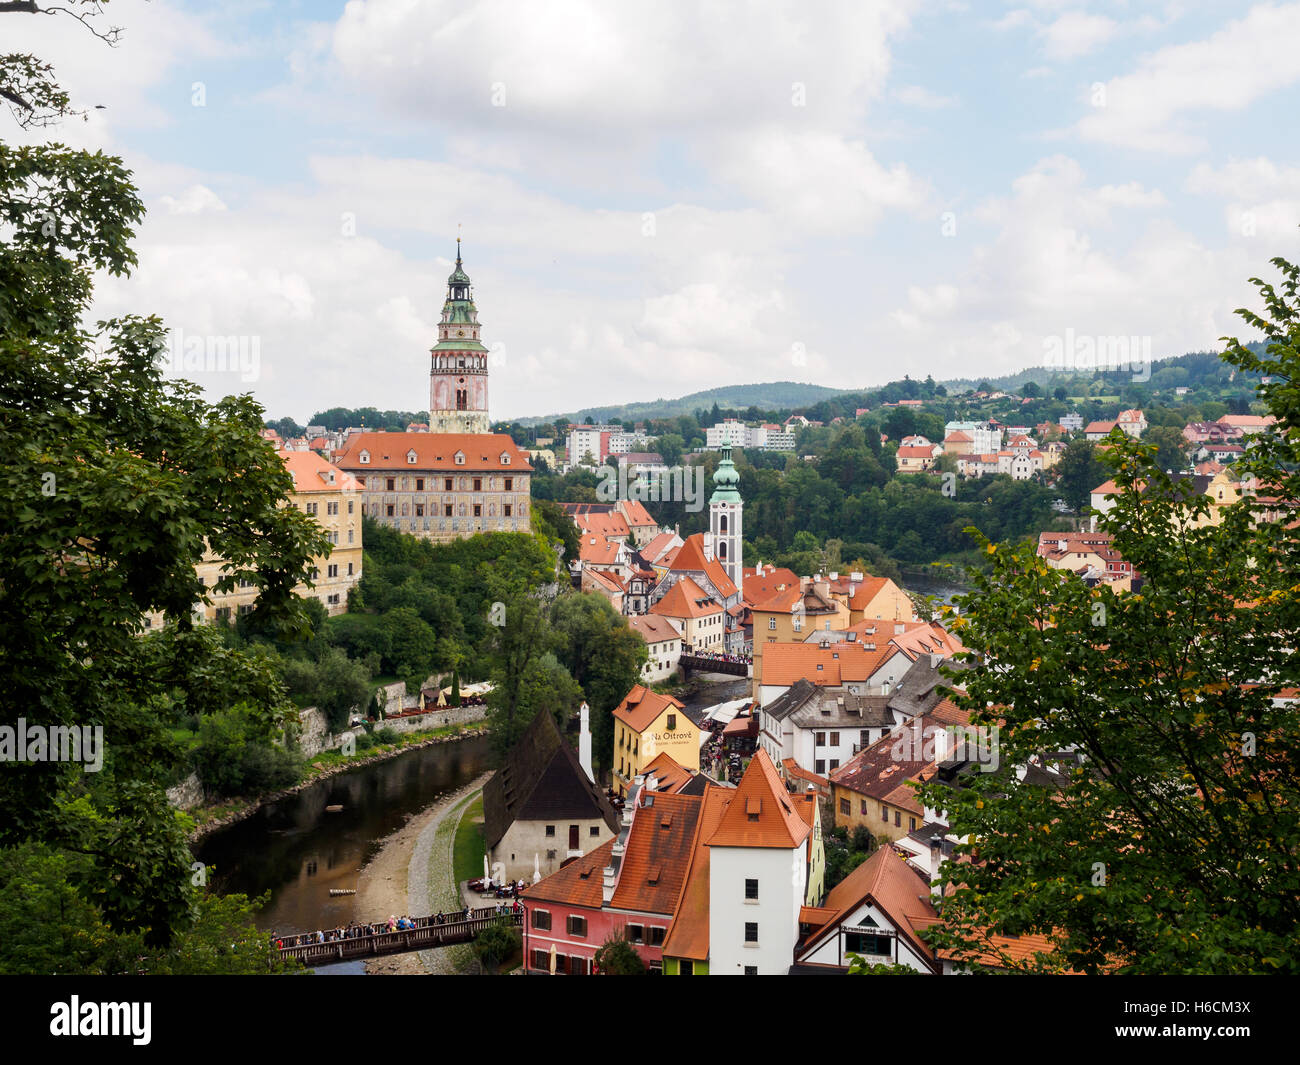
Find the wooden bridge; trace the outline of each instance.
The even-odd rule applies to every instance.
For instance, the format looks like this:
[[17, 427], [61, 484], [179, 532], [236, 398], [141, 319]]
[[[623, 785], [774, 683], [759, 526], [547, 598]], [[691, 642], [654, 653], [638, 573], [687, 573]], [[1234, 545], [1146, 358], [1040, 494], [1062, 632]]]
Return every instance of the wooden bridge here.
[[679, 666], [688, 677], [692, 671], [726, 674], [742, 677], [750, 677], [752, 668], [752, 662], [748, 660], [740, 661], [731, 661], [704, 656], [683, 653], [679, 659]]
[[[462, 917], [442, 923], [423, 923], [412, 929], [379, 932], [372, 935], [322, 942], [280, 947], [281, 956], [297, 958], [308, 966], [332, 964], [341, 961], [416, 951], [472, 942], [482, 930], [501, 923], [513, 927], [522, 927], [523, 912], [498, 914], [495, 906], [475, 909], [468, 921]], [[433, 920], [425, 917], [424, 922]]]

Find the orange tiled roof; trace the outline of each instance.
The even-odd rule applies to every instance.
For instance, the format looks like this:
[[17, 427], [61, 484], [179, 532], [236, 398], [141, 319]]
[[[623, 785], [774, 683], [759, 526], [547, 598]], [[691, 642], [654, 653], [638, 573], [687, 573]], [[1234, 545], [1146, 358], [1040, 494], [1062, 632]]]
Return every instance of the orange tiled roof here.
[[[335, 464], [354, 473], [362, 473], [371, 469], [386, 471], [400, 469], [419, 471], [429, 469], [470, 472], [483, 470], [526, 473], [532, 470], [526, 452], [520, 449], [507, 434], [454, 434], [363, 432], [350, 436], [335, 455]], [[369, 464], [360, 463], [361, 451], [369, 451]], [[454, 457], [458, 452], [464, 455], [464, 464], [457, 464]], [[407, 457], [409, 451], [415, 451], [416, 461], [409, 464]], [[509, 458], [509, 463], [501, 461], [503, 454]]]
[[638, 805], [627, 840], [616, 887], [609, 905], [615, 909], [657, 914], [673, 914], [686, 879], [702, 802], [702, 796], [655, 793], [644, 800], [653, 799], [653, 805]]
[[668, 617], [689, 618], [705, 617], [723, 612], [722, 606], [714, 600], [689, 577], [685, 577], [678, 580], [657, 604], [651, 608], [650, 613]]
[[613, 714], [636, 732], [641, 733], [655, 721], [663, 711], [672, 707], [682, 710], [684, 705], [673, 697], [657, 693], [641, 685], [635, 685], [621, 703], [614, 709]]
[[668, 551], [676, 534], [672, 532], [661, 532], [640, 549], [642, 557], [653, 563], [660, 561], [660, 557]]
[[528, 886], [522, 894], [525, 902], [546, 901], [596, 909], [600, 909], [603, 902], [603, 869], [610, 864], [615, 838], [611, 838], [599, 847], [533, 885]]
[[800, 952], [804, 953], [827, 935], [835, 933], [841, 923], [869, 899], [891, 919], [900, 932], [923, 958], [934, 961], [933, 950], [919, 938], [919, 928], [932, 923], [937, 914], [929, 899], [930, 887], [911, 866], [890, 847], [881, 847], [865, 862], [854, 870], [828, 894], [823, 909], [835, 910], [835, 915], [810, 937]]
[[632, 527], [639, 527], [648, 526], [657, 527], [657, 523], [650, 515], [642, 503], [638, 500], [623, 500], [622, 505], [626, 515], [628, 525]]
[[742, 571], [743, 593], [744, 599], [751, 604], [767, 600], [783, 587], [799, 586], [799, 576], [787, 568], [777, 568], [773, 567], [760, 574], [755, 570], [747, 569]]
[[792, 848], [802, 845], [811, 830], [795, 807], [795, 802], [786, 790], [770, 757], [764, 749], [759, 748], [751, 760], [717, 829], [708, 841], [710, 846]]
[[599, 565], [614, 565], [617, 561], [621, 544], [596, 533], [582, 535], [580, 539], [580, 558], [582, 562]]
[[733, 789], [711, 786], [705, 789], [690, 866], [674, 920], [663, 944], [664, 956], [705, 961], [709, 954], [709, 863], [710, 855], [707, 842], [715, 832], [727, 807], [735, 795]]
[[648, 778], [652, 775], [657, 778], [656, 794], [661, 793], [675, 794], [693, 779], [695, 774], [681, 765], [666, 752], [662, 752], [642, 768], [640, 772]]
[[575, 521], [582, 533], [597, 535], [607, 538], [625, 540], [630, 536], [630, 530], [623, 516], [616, 511], [598, 513], [586, 513], [575, 516]]
[[628, 620], [631, 628], [639, 634], [648, 645], [673, 640], [681, 640], [681, 635], [666, 618], [651, 614], [639, 616], [630, 616]]
[[707, 575], [722, 598], [728, 598], [738, 591], [715, 556], [710, 560], [705, 560], [703, 546], [703, 533], [697, 533], [687, 538], [684, 543], [678, 550], [671, 564], [672, 571], [689, 571], [702, 572]]
[[[294, 482], [294, 493], [306, 493], [347, 491], [361, 491], [361, 486], [353, 475], [338, 468], [313, 451], [277, 451], [278, 455], [284, 463]], [[333, 472], [334, 484], [329, 483], [329, 476]]]
[[840, 641], [826, 646], [814, 643], [774, 643], [763, 645], [761, 685], [790, 686], [802, 678], [821, 686], [837, 686], [843, 683], [866, 682], [898, 649], [887, 644], [877, 650], [869, 650], [857, 642]]

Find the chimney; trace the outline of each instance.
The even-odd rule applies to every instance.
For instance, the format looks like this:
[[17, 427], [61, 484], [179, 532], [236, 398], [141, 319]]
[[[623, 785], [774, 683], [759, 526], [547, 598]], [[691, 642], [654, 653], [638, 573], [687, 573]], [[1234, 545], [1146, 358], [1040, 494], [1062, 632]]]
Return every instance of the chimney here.
[[590, 709], [587, 703], [583, 702], [580, 708], [579, 762], [590, 781], [594, 783], [594, 775], [592, 765], [592, 738], [589, 719]]
[[637, 776], [626, 794], [617, 837], [611, 851], [610, 865], [603, 870], [602, 891], [603, 905], [609, 905], [617, 885], [627, 840], [632, 824], [643, 779]]
[[944, 660], [944, 655], [933, 652], [929, 655], [931, 668], [937, 670], [941, 665]]
[[713, 559], [713, 537], [711, 532], [704, 532], [702, 536], [703, 552], [706, 562], [711, 562]]
[[[942, 849], [943, 838], [936, 833], [930, 837], [930, 879], [932, 883], [937, 883], [941, 865], [943, 860]], [[938, 887], [934, 890], [938, 893]]]

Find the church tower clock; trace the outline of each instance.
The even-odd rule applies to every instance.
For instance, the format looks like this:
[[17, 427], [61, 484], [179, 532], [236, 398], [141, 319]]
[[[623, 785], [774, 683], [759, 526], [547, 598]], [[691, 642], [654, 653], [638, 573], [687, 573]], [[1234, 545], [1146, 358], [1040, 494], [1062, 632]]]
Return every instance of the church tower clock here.
[[732, 460], [730, 443], [726, 443], [721, 450], [721, 459], [713, 476], [715, 489], [710, 499], [710, 529], [717, 559], [737, 589], [742, 588], [743, 572], [743, 531], [742, 527], [743, 501], [739, 492], [740, 475]]
[[480, 341], [480, 325], [473, 300], [470, 280], [463, 270], [458, 236], [455, 269], [449, 277], [447, 294], [438, 328], [438, 343], [431, 349], [430, 402], [430, 432], [435, 433], [489, 433], [488, 396], [488, 350]]

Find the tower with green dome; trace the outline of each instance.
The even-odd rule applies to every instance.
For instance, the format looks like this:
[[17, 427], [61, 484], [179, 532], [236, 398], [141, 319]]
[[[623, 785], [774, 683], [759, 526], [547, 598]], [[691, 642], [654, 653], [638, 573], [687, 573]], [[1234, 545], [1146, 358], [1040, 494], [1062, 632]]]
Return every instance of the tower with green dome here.
[[721, 460], [713, 476], [714, 490], [710, 499], [710, 528], [715, 556], [737, 589], [741, 589], [743, 576], [742, 532], [743, 501], [739, 491], [740, 475], [731, 458], [731, 448], [729, 444], [722, 447]]
[[489, 433], [488, 396], [489, 351], [480, 341], [480, 329], [470, 281], [463, 269], [458, 236], [455, 269], [449, 277], [447, 293], [438, 329], [438, 341], [431, 351], [430, 412], [430, 432], [435, 433]]

